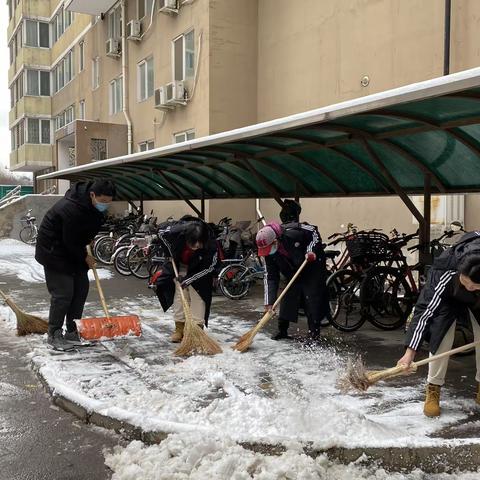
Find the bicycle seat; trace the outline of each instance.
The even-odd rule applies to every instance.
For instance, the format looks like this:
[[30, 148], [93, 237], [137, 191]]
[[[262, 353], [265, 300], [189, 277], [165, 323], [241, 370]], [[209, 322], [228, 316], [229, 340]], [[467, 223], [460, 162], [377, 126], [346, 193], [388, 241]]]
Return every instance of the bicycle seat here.
[[29, 217], [28, 220], [31, 221], [36, 221], [36, 217]]
[[339, 255], [340, 255], [341, 251], [335, 250], [325, 250], [325, 254], [326, 258], [333, 259]]

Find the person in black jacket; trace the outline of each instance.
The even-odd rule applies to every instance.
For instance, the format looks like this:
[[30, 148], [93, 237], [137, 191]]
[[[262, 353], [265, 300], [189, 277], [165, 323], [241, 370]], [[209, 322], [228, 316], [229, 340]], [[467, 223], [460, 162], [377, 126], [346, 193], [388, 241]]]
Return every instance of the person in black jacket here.
[[[36, 261], [44, 266], [46, 284], [51, 297], [49, 316], [48, 343], [58, 349], [66, 349], [79, 340], [74, 319], [81, 319], [89, 288], [88, 270], [95, 262], [93, 257], [87, 255], [86, 246], [92, 242], [104, 221], [106, 212], [115, 194], [115, 187], [110, 180], [98, 180], [94, 182], [73, 184], [62, 199], [57, 202], [46, 214], [39, 228], [35, 255]], [[64, 337], [62, 329], [66, 317], [66, 332]]]
[[[170, 338], [173, 343], [181, 342], [183, 337], [185, 318], [179, 288], [183, 289], [186, 299], [189, 304], [194, 321], [201, 326], [208, 325], [213, 289], [213, 273], [218, 261], [217, 244], [211, 228], [199, 218], [191, 216], [184, 216], [177, 222], [170, 223], [159, 229], [158, 236], [165, 249], [166, 254], [171, 256], [170, 260], [163, 265], [161, 273], [155, 280], [156, 292], [162, 307], [165, 312], [173, 305], [173, 313], [175, 324], [175, 330]], [[173, 281], [175, 277], [172, 262], [176, 263], [180, 278], [180, 285]]]
[[256, 240], [259, 256], [265, 257], [266, 270], [264, 278], [264, 289], [265, 293], [264, 302], [266, 311], [271, 309], [276, 299], [279, 286], [280, 274], [286, 277], [287, 281], [291, 279], [306, 258], [309, 263], [287, 292], [281, 303], [278, 321], [279, 332], [272, 338], [276, 340], [292, 338], [288, 335], [289, 322], [297, 322], [300, 302], [303, 298], [305, 312], [307, 317], [310, 337], [314, 339], [318, 338], [322, 319], [329, 315], [329, 308], [326, 284], [326, 263], [321, 239], [317, 227], [304, 223], [292, 222], [281, 225], [272, 221], [257, 232]]
[[[480, 259], [480, 232], [466, 233], [459, 242], [436, 258], [414, 309], [412, 320], [407, 331], [405, 345], [407, 350], [397, 364], [409, 367], [413, 361], [424, 340], [429, 340], [430, 355], [444, 353], [452, 348], [457, 321], [471, 321], [475, 341], [480, 340]], [[445, 379], [449, 357], [429, 362], [429, 368], [424, 411], [425, 416], [434, 417], [440, 415], [440, 391]], [[480, 348], [476, 347], [476, 362], [477, 368], [476, 381], [480, 383]], [[480, 390], [477, 390], [476, 402], [480, 405]]]

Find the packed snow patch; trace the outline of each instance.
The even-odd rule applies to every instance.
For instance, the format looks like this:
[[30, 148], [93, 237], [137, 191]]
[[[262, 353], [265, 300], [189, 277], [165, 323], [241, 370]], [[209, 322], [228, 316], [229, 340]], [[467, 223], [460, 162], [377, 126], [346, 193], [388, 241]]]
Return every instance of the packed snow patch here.
[[112, 480], [251, 480], [359, 480], [363, 479], [380, 480], [453, 480], [477, 480], [480, 472], [457, 474], [426, 474], [418, 469], [408, 474], [388, 472], [374, 465], [365, 466], [359, 461], [346, 465], [331, 462], [324, 454], [314, 459], [304, 454], [300, 448], [291, 447], [284, 453], [278, 456], [255, 453], [240, 446], [230, 439], [225, 437], [207, 436], [197, 433], [189, 434], [172, 434], [159, 445], [147, 446], [137, 440], [124, 447], [115, 447], [113, 452], [104, 452], [106, 465], [113, 470]]
[[[13, 239], [4, 239], [0, 241], [0, 275], [4, 275], [15, 276], [24, 282], [33, 283], [44, 283], [45, 279], [43, 266], [36, 262], [34, 257], [35, 251], [35, 247], [25, 244], [20, 241]], [[104, 268], [97, 269], [100, 279], [111, 279], [113, 275], [111, 271]], [[93, 271], [89, 271], [89, 277], [90, 281], [94, 281]]]

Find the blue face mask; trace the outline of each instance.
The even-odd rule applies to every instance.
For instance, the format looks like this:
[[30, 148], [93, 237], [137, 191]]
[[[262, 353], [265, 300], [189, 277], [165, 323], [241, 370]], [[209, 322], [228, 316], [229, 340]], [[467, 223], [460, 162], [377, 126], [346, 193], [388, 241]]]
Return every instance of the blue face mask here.
[[109, 207], [109, 203], [104, 203], [98, 202], [96, 203], [95, 204], [95, 208], [99, 211], [103, 213], [107, 211]]
[[278, 248], [278, 245], [276, 244], [274, 244], [271, 249], [269, 253], [269, 255], [273, 255], [277, 252]]

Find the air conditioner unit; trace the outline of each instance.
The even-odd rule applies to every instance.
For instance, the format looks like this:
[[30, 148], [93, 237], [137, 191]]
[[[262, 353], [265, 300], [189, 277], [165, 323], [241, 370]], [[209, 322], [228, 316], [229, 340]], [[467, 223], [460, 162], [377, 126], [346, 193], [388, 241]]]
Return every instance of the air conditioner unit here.
[[173, 109], [177, 105], [185, 105], [186, 103], [185, 94], [186, 92], [183, 81], [175, 81], [167, 84], [155, 90], [155, 108], [162, 109]]
[[141, 22], [138, 20], [131, 20], [127, 25], [127, 38], [131, 40], [135, 40], [137, 41], [141, 40]]
[[119, 41], [115, 39], [111, 38], [107, 40], [106, 45], [106, 55], [110, 57], [117, 58], [120, 56], [121, 49], [121, 45]]
[[159, 0], [159, 12], [165, 13], [168, 14], [178, 14], [178, 0]]

